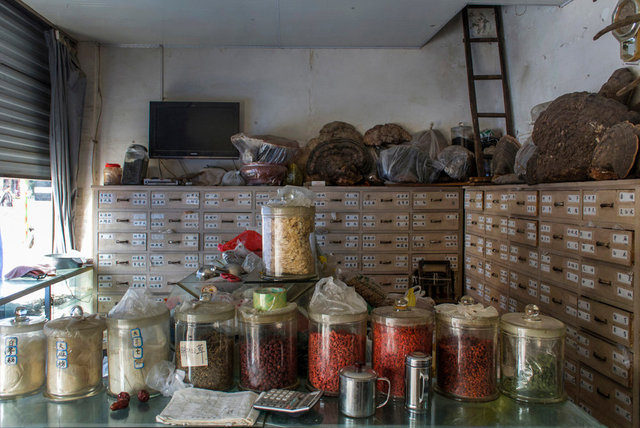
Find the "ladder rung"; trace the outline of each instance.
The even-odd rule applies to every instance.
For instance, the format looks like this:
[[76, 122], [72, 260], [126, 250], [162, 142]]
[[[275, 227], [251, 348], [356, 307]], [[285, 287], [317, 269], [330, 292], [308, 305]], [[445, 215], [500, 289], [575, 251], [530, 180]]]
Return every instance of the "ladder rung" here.
[[473, 79], [476, 80], [500, 80], [504, 77], [500, 74], [495, 74], [497, 75], [473, 75]]
[[482, 118], [501, 118], [506, 117], [506, 114], [504, 113], [477, 113], [477, 117]]
[[500, 40], [496, 37], [488, 37], [486, 38], [468, 38], [469, 42], [474, 43], [496, 43]]

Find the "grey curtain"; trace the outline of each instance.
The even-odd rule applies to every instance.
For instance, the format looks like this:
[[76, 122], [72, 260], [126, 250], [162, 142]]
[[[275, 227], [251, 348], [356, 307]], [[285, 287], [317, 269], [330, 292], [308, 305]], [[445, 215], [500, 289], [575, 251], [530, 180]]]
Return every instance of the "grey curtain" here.
[[79, 155], [83, 109], [86, 87], [86, 77], [80, 68], [77, 58], [64, 41], [59, 41], [54, 30], [50, 30], [45, 33], [48, 49], [51, 89], [51, 100], [49, 132], [54, 223], [53, 250], [57, 253], [65, 253], [75, 248], [74, 232], [75, 202], [79, 161]]

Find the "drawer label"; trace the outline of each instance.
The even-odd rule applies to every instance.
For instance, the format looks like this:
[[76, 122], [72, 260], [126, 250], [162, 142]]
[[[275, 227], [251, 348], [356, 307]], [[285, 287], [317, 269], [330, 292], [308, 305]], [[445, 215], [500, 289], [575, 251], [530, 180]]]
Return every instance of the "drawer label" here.
[[626, 260], [628, 259], [628, 251], [624, 250], [612, 249], [611, 256], [614, 258]]
[[629, 406], [631, 406], [632, 402], [632, 400], [630, 396], [617, 389], [615, 389], [615, 393], [614, 394], [616, 399]]
[[613, 236], [613, 242], [617, 244], [620, 244], [627, 245], [630, 243], [628, 234], [618, 234], [614, 233]]
[[635, 201], [635, 197], [634, 192], [627, 192], [621, 191], [619, 194], [619, 201], [622, 202], [633, 202]]
[[617, 295], [622, 298], [633, 301], [633, 291], [631, 290], [626, 289], [622, 287], [617, 287]]
[[630, 208], [624, 207], [619, 209], [618, 214], [619, 216], [624, 217], [635, 216], [635, 210], [634, 208]]
[[595, 268], [596, 267], [584, 264], [582, 266], [582, 272], [586, 274], [593, 275], [595, 275]]
[[595, 216], [596, 214], [596, 208], [593, 206], [587, 206], [583, 207], [583, 215], [588, 216]]
[[579, 250], [579, 243], [576, 241], [567, 241], [566, 244], [566, 248], [570, 250], [577, 251]]
[[567, 198], [568, 203], [579, 203], [580, 201], [580, 196], [575, 194], [570, 194], [572, 195], [568, 195]]
[[612, 326], [612, 332], [614, 335], [624, 339], [627, 340], [629, 339], [629, 335], [628, 330], [620, 328], [621, 327], [616, 326]]
[[632, 274], [627, 274], [619, 272], [617, 274], [617, 280], [622, 283], [629, 285], [633, 284], [632, 283]]
[[591, 321], [590, 314], [586, 312], [578, 310], [577, 317], [585, 321], [589, 322]]
[[615, 407], [615, 412], [629, 422], [632, 422], [632, 416], [631, 412], [628, 411], [616, 404]]
[[613, 321], [617, 323], [622, 325], [627, 326], [629, 325], [629, 317], [615, 312], [613, 312]]
[[626, 367], [629, 367], [631, 363], [630, 359], [626, 356], [617, 351], [613, 350], [612, 355], [614, 362], [621, 364]]
[[583, 278], [582, 277], [581, 284], [584, 287], [593, 289], [595, 286], [595, 281], [591, 279]]
[[612, 367], [612, 373], [619, 377], [623, 378], [624, 379], [628, 379], [628, 371], [625, 369], [613, 364]]
[[586, 203], [595, 203], [596, 201], [596, 194], [585, 194], [583, 197], [583, 201]]

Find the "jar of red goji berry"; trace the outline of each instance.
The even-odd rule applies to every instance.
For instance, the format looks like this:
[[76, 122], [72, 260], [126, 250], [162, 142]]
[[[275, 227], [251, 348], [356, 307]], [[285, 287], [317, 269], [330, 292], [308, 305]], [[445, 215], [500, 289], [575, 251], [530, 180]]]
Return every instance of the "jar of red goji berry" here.
[[464, 296], [458, 304], [441, 304], [436, 306], [436, 366], [437, 380], [435, 388], [439, 393], [452, 398], [468, 401], [489, 401], [498, 398], [497, 372], [498, 352], [498, 313], [494, 307], [484, 307], [469, 296]]
[[337, 395], [339, 391], [339, 371], [344, 367], [366, 362], [366, 339], [367, 313], [334, 315], [321, 314], [309, 311], [310, 326], [308, 354], [309, 358], [308, 369], [308, 386], [312, 389], [323, 390], [325, 395]]
[[298, 386], [297, 369], [296, 339], [297, 329], [297, 305], [289, 302], [285, 307], [269, 311], [263, 311], [248, 305], [241, 306], [238, 311], [238, 316], [240, 328], [240, 377], [239, 384], [241, 388], [256, 391], [264, 391], [276, 388], [294, 388]]
[[[380, 376], [388, 378], [391, 383], [391, 395], [395, 398], [403, 398], [405, 391], [405, 356], [413, 352], [420, 351], [428, 355], [432, 354], [433, 326], [433, 312], [423, 308], [409, 307], [405, 298], [397, 300], [394, 306], [387, 306], [374, 309], [372, 313], [373, 341], [372, 364], [373, 368]], [[378, 382], [378, 391], [385, 391], [382, 382]]]

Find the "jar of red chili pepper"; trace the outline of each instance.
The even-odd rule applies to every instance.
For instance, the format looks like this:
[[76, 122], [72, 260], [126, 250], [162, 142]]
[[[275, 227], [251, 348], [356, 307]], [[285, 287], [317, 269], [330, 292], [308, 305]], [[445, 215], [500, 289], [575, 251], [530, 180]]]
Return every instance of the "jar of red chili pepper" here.
[[241, 388], [256, 391], [264, 391], [277, 388], [281, 389], [294, 388], [298, 386], [297, 367], [296, 337], [297, 331], [296, 324], [297, 307], [296, 303], [289, 303], [283, 308], [267, 311], [263, 311], [254, 308], [250, 305], [241, 306], [238, 311], [238, 316], [240, 328], [240, 377], [239, 384]]
[[466, 401], [488, 401], [496, 399], [499, 395], [497, 384], [498, 339], [498, 327], [499, 315], [495, 308], [476, 303], [472, 297], [464, 295], [459, 304], [441, 304], [436, 306], [436, 366], [437, 380], [435, 390], [446, 396]]
[[[374, 309], [372, 313], [373, 339], [372, 366], [374, 370], [381, 376], [389, 379], [391, 383], [391, 395], [395, 398], [404, 398], [405, 390], [405, 356], [413, 352], [420, 351], [428, 355], [432, 354], [433, 328], [433, 312], [423, 308], [409, 307], [405, 298], [397, 299], [394, 306], [387, 306]], [[383, 382], [378, 382], [378, 391], [384, 391]]]
[[367, 312], [356, 314], [330, 315], [316, 313], [310, 311], [309, 351], [308, 386], [312, 389], [324, 390], [324, 395], [337, 395], [339, 391], [339, 371], [344, 367], [366, 362], [366, 340]]

